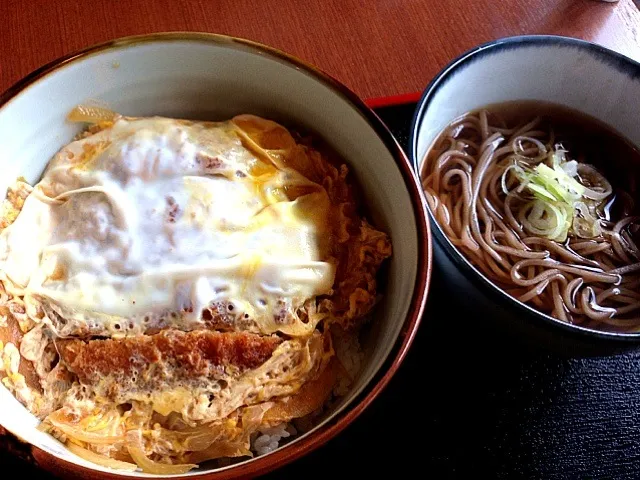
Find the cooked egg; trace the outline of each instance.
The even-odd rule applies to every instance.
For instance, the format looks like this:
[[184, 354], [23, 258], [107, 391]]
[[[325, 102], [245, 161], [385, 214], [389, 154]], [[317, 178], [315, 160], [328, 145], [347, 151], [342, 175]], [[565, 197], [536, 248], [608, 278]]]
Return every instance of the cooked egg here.
[[[255, 154], [244, 145], [233, 122], [213, 123], [183, 122], [164, 118], [119, 119], [110, 127], [66, 146], [54, 157], [40, 182], [27, 198], [17, 220], [0, 234], [0, 269], [17, 288], [24, 289], [25, 297], [63, 308], [67, 322], [99, 322], [108, 330], [124, 319], [136, 329], [146, 316], [180, 312], [172, 317], [173, 326], [187, 328], [202, 322], [202, 309], [222, 301], [255, 320], [266, 331], [280, 328], [272, 321], [274, 312], [264, 306], [284, 304], [294, 311], [309, 299], [330, 291], [336, 273], [325, 249], [330, 204], [326, 191], [294, 170]], [[289, 187], [302, 187], [305, 194], [292, 200], [285, 193]]]

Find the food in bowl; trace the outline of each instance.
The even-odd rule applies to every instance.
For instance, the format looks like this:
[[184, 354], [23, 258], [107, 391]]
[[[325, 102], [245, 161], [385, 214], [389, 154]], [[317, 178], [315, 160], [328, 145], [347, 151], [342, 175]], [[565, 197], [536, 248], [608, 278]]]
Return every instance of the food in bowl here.
[[428, 150], [421, 172], [424, 191], [435, 219], [451, 242], [492, 282], [517, 299], [562, 321], [594, 329], [629, 332], [640, 331], [640, 212], [636, 203], [640, 161], [640, 153], [630, 142], [594, 118], [558, 105], [535, 101], [521, 101], [494, 105], [462, 115], [445, 128]]
[[358, 333], [379, 295], [376, 276], [383, 261], [391, 255], [390, 238], [365, 220], [346, 166], [326, 146], [309, 137], [296, 136], [277, 123], [251, 115], [239, 115], [226, 122], [204, 122], [155, 117], [131, 119], [103, 109], [77, 107], [69, 119], [91, 124], [86, 131], [56, 154], [36, 186], [19, 179], [9, 191], [3, 207], [0, 240], [0, 277], [3, 317], [14, 338], [3, 347], [4, 383], [29, 410], [43, 420], [41, 426], [83, 458], [112, 468], [166, 474], [184, 473], [204, 461], [266, 453], [277, 447], [280, 441], [312, 426], [326, 405], [345, 392], [359, 366]]

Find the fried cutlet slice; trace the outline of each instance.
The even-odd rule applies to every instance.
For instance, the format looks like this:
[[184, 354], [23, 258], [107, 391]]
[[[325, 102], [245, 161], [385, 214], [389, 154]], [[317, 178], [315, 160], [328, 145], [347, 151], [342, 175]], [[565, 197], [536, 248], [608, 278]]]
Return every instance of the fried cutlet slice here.
[[81, 391], [74, 390], [64, 403], [73, 407], [76, 398], [81, 402], [87, 398], [100, 402], [120, 404], [139, 402], [152, 405], [155, 411], [166, 416], [173, 412], [180, 412], [188, 422], [209, 422], [224, 418], [239, 407], [252, 405], [296, 393], [303, 384], [319, 376], [333, 355], [331, 337], [317, 332], [306, 338], [283, 339], [277, 336], [261, 336], [245, 332], [220, 332], [199, 330], [187, 333], [170, 329], [154, 335], [89, 341], [75, 340], [58, 341], [57, 345], [62, 365], [77, 376]]
[[202, 330], [187, 332], [166, 330], [154, 335], [130, 337], [118, 339], [80, 340], [65, 340], [57, 342], [57, 348], [62, 361], [70, 371], [76, 374], [82, 385], [96, 386], [108, 380], [110, 385], [105, 394], [110, 397], [116, 396], [116, 390], [127, 387], [142, 391], [174, 386], [177, 382], [186, 383], [225, 377], [258, 367], [269, 359], [282, 340], [276, 336], [261, 336], [244, 332], [219, 332]]

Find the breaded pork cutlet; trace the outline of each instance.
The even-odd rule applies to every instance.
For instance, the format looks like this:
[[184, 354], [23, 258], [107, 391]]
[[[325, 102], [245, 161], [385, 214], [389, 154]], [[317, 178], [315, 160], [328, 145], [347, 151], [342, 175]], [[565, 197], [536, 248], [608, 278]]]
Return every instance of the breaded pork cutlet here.
[[155, 335], [134, 337], [119, 339], [99, 339], [86, 342], [81, 340], [66, 340], [57, 342], [58, 351], [67, 368], [77, 375], [80, 382], [87, 385], [95, 385], [108, 376], [125, 379], [137, 377], [137, 389], [151, 388], [159, 383], [159, 379], [148, 375], [150, 369], [156, 370], [159, 375], [163, 368], [171, 368], [173, 378], [183, 380], [218, 377], [234, 372], [241, 372], [258, 367], [270, 357], [275, 349], [283, 340], [277, 336], [262, 336], [241, 332], [223, 333], [203, 330], [188, 332], [166, 330]]

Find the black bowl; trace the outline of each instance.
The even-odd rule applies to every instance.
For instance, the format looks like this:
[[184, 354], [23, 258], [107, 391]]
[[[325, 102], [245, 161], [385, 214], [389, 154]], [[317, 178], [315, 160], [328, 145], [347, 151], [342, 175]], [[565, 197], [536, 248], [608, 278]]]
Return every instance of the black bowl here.
[[[490, 104], [521, 100], [537, 100], [564, 105], [602, 120], [635, 144], [640, 145], [640, 126], [634, 115], [640, 105], [640, 64], [612, 51], [588, 42], [564, 37], [548, 36], [522, 36], [496, 40], [470, 50], [446, 66], [427, 87], [420, 100], [412, 123], [409, 147], [410, 158], [418, 174], [427, 149], [444, 127], [461, 114]], [[640, 344], [640, 333], [623, 333], [599, 331], [563, 322], [518, 301], [493, 284], [452, 245], [429, 211], [434, 239], [434, 283], [440, 282], [458, 298], [468, 326], [483, 322], [490, 326], [509, 330], [528, 343], [571, 355], [608, 353], [635, 348]]]

